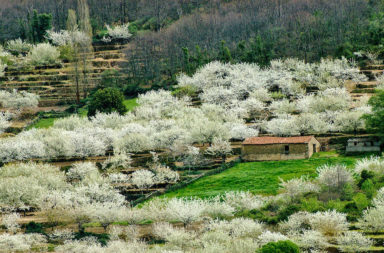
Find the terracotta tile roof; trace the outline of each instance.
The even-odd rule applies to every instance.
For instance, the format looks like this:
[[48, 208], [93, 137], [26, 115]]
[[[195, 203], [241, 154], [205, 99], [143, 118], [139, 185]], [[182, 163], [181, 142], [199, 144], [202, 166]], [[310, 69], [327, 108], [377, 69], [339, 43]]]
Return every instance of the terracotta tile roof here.
[[309, 141], [314, 137], [312, 136], [308, 136], [288, 137], [271, 137], [267, 136], [265, 137], [252, 137], [247, 139], [242, 143], [245, 145], [258, 145], [277, 144], [292, 144], [309, 143]]

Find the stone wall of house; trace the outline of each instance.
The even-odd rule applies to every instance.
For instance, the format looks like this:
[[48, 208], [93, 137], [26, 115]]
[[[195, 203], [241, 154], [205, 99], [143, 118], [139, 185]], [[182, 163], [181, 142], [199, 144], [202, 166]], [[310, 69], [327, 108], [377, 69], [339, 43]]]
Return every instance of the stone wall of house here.
[[346, 148], [346, 152], [348, 153], [352, 153], [371, 152], [380, 152], [381, 150], [380, 145], [382, 144], [378, 141], [376, 140], [366, 139], [363, 138], [361, 139], [354, 138], [356, 139], [352, 139], [348, 140], [348, 144]]
[[[299, 159], [303, 159], [308, 158], [308, 144], [267, 144], [265, 145], [243, 145], [242, 150], [242, 159], [246, 161], [256, 161], [277, 160], [284, 160]], [[285, 152], [285, 146], [289, 146], [289, 152], [287, 155]]]
[[[320, 143], [314, 138], [308, 143], [294, 144], [276, 144], [254, 145], [242, 145], [242, 159], [246, 161], [259, 161], [278, 160], [282, 160], [305, 159], [309, 158], [314, 154], [313, 145], [316, 144], [316, 152], [319, 152], [321, 147]], [[285, 153], [285, 146], [289, 146], [289, 153]]]
[[[313, 154], [321, 151], [321, 143], [314, 138], [312, 138], [310, 142], [306, 145], [308, 145], [308, 157], [306, 158], [310, 158]], [[314, 143], [316, 146], [316, 150], [314, 150], [314, 145], [313, 147]]]

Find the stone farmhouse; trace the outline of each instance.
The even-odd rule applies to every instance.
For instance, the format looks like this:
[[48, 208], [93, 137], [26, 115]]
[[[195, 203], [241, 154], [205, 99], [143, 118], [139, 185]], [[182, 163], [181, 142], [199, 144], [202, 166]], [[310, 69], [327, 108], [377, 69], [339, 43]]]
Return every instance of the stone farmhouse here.
[[372, 152], [380, 152], [381, 150], [380, 145], [381, 147], [381, 142], [376, 138], [352, 138], [348, 140], [348, 141], [346, 149], [346, 153], [353, 153]]
[[242, 144], [242, 159], [245, 161], [258, 161], [279, 160], [308, 159], [315, 153], [320, 151], [320, 144], [314, 136], [299, 136], [297, 137], [252, 137], [245, 140]]

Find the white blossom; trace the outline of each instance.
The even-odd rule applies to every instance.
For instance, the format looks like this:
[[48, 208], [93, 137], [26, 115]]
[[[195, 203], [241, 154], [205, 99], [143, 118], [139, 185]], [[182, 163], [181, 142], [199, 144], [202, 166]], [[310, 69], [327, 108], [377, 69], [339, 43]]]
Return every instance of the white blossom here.
[[336, 239], [339, 246], [341, 246], [341, 251], [344, 252], [359, 252], [364, 251], [368, 249], [373, 245], [373, 241], [362, 234], [358, 232], [354, 231], [346, 231], [338, 236]]

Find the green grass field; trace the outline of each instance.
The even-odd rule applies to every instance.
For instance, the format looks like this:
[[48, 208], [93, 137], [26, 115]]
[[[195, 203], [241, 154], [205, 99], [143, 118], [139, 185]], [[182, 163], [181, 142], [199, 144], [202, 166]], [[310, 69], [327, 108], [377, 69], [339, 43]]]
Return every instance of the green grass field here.
[[256, 194], [263, 194], [268, 195], [277, 193], [280, 180], [279, 178], [286, 180], [299, 177], [303, 175], [315, 176], [316, 168], [325, 164], [337, 164], [342, 163], [349, 167], [353, 167], [358, 157], [351, 157], [339, 156], [334, 152], [322, 152], [314, 155], [311, 159], [303, 160], [277, 161], [241, 163], [219, 174], [208, 176], [198, 180], [184, 188], [164, 194], [165, 197], [198, 197], [205, 198], [225, 193], [227, 191], [249, 191]]
[[134, 99], [130, 99], [124, 100], [124, 104], [128, 110], [129, 111], [133, 110], [137, 105], [138, 107], [137, 98], [132, 98]]
[[[56, 118], [42, 118], [31, 125], [27, 128], [28, 130], [34, 128], [47, 128], [52, 127]], [[128, 110], [129, 111], [133, 110], [138, 104], [137, 103], [137, 98], [132, 98], [134, 99], [128, 99], [124, 100], [124, 104]], [[78, 114], [83, 117], [86, 117], [88, 112], [87, 108], [83, 107], [78, 110]]]
[[34, 128], [48, 128], [52, 126], [53, 126], [55, 119], [56, 118], [43, 118], [41, 119], [40, 119], [33, 124], [27, 127], [27, 130]]

